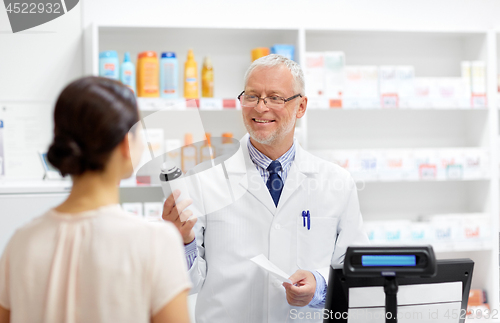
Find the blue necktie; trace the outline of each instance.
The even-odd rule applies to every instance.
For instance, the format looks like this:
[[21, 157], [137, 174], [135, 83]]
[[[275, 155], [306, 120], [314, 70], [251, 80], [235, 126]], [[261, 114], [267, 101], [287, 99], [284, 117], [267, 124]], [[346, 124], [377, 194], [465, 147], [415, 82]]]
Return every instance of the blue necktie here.
[[283, 182], [281, 178], [278, 174], [282, 167], [279, 161], [276, 160], [271, 162], [267, 169], [270, 174], [266, 185], [276, 206], [277, 206], [283, 187]]

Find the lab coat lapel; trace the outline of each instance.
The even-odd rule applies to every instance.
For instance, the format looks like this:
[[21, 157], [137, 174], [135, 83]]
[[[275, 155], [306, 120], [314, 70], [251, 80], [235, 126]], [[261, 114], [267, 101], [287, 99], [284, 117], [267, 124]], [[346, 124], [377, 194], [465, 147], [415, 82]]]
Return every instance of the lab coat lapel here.
[[270, 193], [260, 174], [252, 163], [253, 169], [249, 169], [246, 178], [241, 180], [239, 184], [247, 189], [250, 194], [251, 194], [265, 206], [273, 215], [276, 213], [277, 209], [272, 198]]
[[290, 169], [283, 189], [279, 200], [277, 210], [278, 208], [278, 212], [286, 202], [300, 186], [304, 180], [307, 176], [299, 171], [297, 166], [293, 162]]
[[316, 174], [318, 171], [317, 166], [310, 157], [310, 154], [300, 147], [297, 141], [295, 142], [296, 148], [296, 153], [294, 161], [292, 164], [285, 183], [278, 205], [278, 212], [286, 202], [303, 183], [306, 178], [310, 175]]
[[[260, 202], [274, 215], [277, 209], [267, 188], [262, 178], [250, 158], [247, 145], [249, 136], [248, 134], [240, 140], [241, 150], [239, 158], [232, 158], [225, 163], [232, 188], [237, 190], [244, 189], [253, 196]], [[239, 188], [236, 187], [236, 182]]]

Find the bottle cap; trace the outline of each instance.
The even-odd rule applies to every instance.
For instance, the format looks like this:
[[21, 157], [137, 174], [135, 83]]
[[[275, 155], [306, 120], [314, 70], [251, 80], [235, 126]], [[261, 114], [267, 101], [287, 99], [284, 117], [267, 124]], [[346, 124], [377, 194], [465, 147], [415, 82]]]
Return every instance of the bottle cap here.
[[162, 166], [160, 176], [160, 180], [163, 181], [169, 181], [173, 180], [182, 176], [182, 172], [181, 169], [174, 164], [173, 161], [168, 161], [162, 164]]
[[194, 54], [192, 49], [190, 49], [189, 48], [188, 53], [187, 57], [189, 61], [189, 59], [194, 59]]
[[138, 57], [139, 59], [144, 58], [151, 57], [156, 58], [157, 56], [156, 52], [152, 51], [146, 51], [139, 53]]
[[233, 135], [233, 134], [229, 132], [227, 132], [222, 134], [222, 143], [232, 143], [231, 137], [232, 139]]
[[270, 54], [270, 49], [266, 47], [258, 47], [260, 48], [255, 48], [251, 51], [252, 61], [252, 62], [262, 57], [266, 56]]
[[117, 52], [113, 50], [108, 50], [110, 51], [106, 51], [100, 52], [99, 57], [100, 58], [118, 58], [118, 56]]
[[124, 57], [124, 62], [131, 62], [130, 58], [130, 54], [129, 52], [125, 52]]
[[204, 58], [204, 62], [203, 65], [208, 68], [212, 67], [212, 63], [211, 60], [209, 56], [207, 56]]
[[176, 58], [176, 56], [175, 52], [164, 52], [161, 54], [161, 58]]

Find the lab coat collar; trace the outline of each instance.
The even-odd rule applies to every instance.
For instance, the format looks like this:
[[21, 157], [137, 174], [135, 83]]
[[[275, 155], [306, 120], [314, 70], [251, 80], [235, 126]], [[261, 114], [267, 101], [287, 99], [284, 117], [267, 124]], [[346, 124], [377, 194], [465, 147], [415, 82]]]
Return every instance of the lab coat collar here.
[[[255, 169], [255, 166], [251, 160], [248, 151], [247, 142], [249, 138], [248, 132], [240, 141], [240, 149], [237, 154], [241, 156], [235, 156], [226, 161], [225, 165], [228, 172], [237, 173], [245, 173], [249, 167]], [[292, 165], [296, 166], [298, 171], [305, 174], [314, 174], [318, 173], [318, 163], [314, 160], [315, 158], [301, 147], [297, 140], [295, 140], [296, 152], [294, 161]], [[243, 160], [241, 157], [244, 157], [244, 163]]]
[[296, 148], [296, 155], [291, 167], [277, 207], [275, 205], [258, 171], [250, 158], [247, 145], [249, 134], [246, 134], [240, 141], [240, 151], [224, 163], [228, 173], [232, 176], [240, 175], [241, 177], [239, 184], [244, 187], [247, 191], [258, 199], [274, 216], [285, 203], [301, 185], [306, 177], [318, 173], [318, 163], [311, 154], [306, 151], [295, 140]]

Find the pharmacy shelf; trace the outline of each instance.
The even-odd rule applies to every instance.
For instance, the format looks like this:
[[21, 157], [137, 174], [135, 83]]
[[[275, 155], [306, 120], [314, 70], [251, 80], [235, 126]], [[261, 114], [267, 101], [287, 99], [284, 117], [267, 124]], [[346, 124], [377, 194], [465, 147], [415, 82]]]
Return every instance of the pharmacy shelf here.
[[[481, 241], [469, 242], [469, 246], [452, 246], [454, 245], [448, 247], [444, 246], [435, 245], [431, 243], [417, 243], [417, 245], [423, 244], [427, 245], [428, 244], [432, 245], [434, 250], [437, 254], [438, 260], [441, 254], [467, 253], [472, 252], [492, 251], [491, 243], [494, 241], [490, 240], [485, 240]], [[372, 245], [383, 246], [404, 246], [406, 245], [414, 247], [415, 243], [400, 243], [396, 244], [386, 243], [377, 243]], [[452, 240], [450, 243], [451, 244], [455, 243]]]
[[358, 178], [355, 176], [353, 176], [354, 181], [360, 184], [365, 183], [369, 184], [370, 183], [385, 183], [389, 184], [404, 183], [418, 183], [423, 182], [427, 183], [440, 182], [466, 182], [489, 181], [491, 177], [478, 177], [463, 179], [396, 179], [388, 178], [386, 179], [382, 178], [374, 179]]
[[309, 110], [307, 118], [308, 129], [307, 140], [309, 150], [328, 149], [385, 149], [459, 147], [483, 147], [489, 150], [490, 144], [488, 133], [489, 110], [429, 110], [425, 111], [411, 110], [349, 110], [333, 109], [331, 110]]
[[489, 204], [491, 193], [490, 181], [481, 180], [473, 181], [428, 181], [383, 183], [385, 182], [367, 182], [357, 183], [361, 212], [365, 221], [382, 221], [405, 220], [417, 222], [427, 217], [437, 214], [443, 214], [480, 213], [489, 214]]
[[139, 110], [144, 111], [159, 111], [163, 110], [182, 111], [186, 111], [194, 109], [198, 109], [202, 111], [226, 111], [241, 110], [239, 102], [236, 98], [210, 98], [188, 99], [181, 98], [177, 99], [153, 98], [145, 98], [139, 97], [137, 100]]
[[[298, 49], [299, 35], [299, 29], [266, 29], [244, 28], [212, 28], [158, 27], [141, 27], [94, 25], [87, 31], [87, 73], [98, 75], [98, 52], [106, 50], [116, 50], [121, 59], [126, 51], [131, 53], [132, 62], [137, 66], [136, 61], [138, 53], [149, 50], [159, 53], [166, 51], [176, 52], [181, 70], [186, 57], [188, 49], [192, 48], [200, 69], [203, 57], [210, 56], [214, 67], [214, 96], [225, 98], [235, 98], [243, 89], [243, 79], [246, 69], [251, 62], [250, 50], [257, 47], [269, 47], [275, 44], [294, 44]], [[183, 94], [183, 82], [179, 76], [179, 91]], [[301, 55], [297, 52], [297, 57]]]
[[71, 181], [67, 180], [21, 180], [5, 179], [0, 181], [0, 195], [27, 194], [53, 194], [68, 193], [71, 189], [72, 185]]
[[209, 133], [214, 137], [221, 137], [223, 133], [230, 132], [234, 138], [239, 139], [245, 135], [246, 131], [241, 114], [241, 110], [213, 111], [207, 111], [196, 109], [188, 109], [186, 110], [171, 110], [149, 111], [141, 111], [141, 116], [144, 121], [145, 129], [163, 129], [164, 135], [166, 139], [177, 139], [184, 144], [184, 134], [191, 133], [193, 137], [193, 142], [197, 142], [205, 140], [205, 133]]
[[411, 65], [415, 67], [415, 74], [419, 77], [460, 77], [460, 61], [473, 60], [481, 60], [486, 61], [487, 55], [487, 32], [409, 32], [387, 31], [351, 31], [321, 29], [305, 30], [305, 52], [326, 51], [344, 51], [347, 65]]

